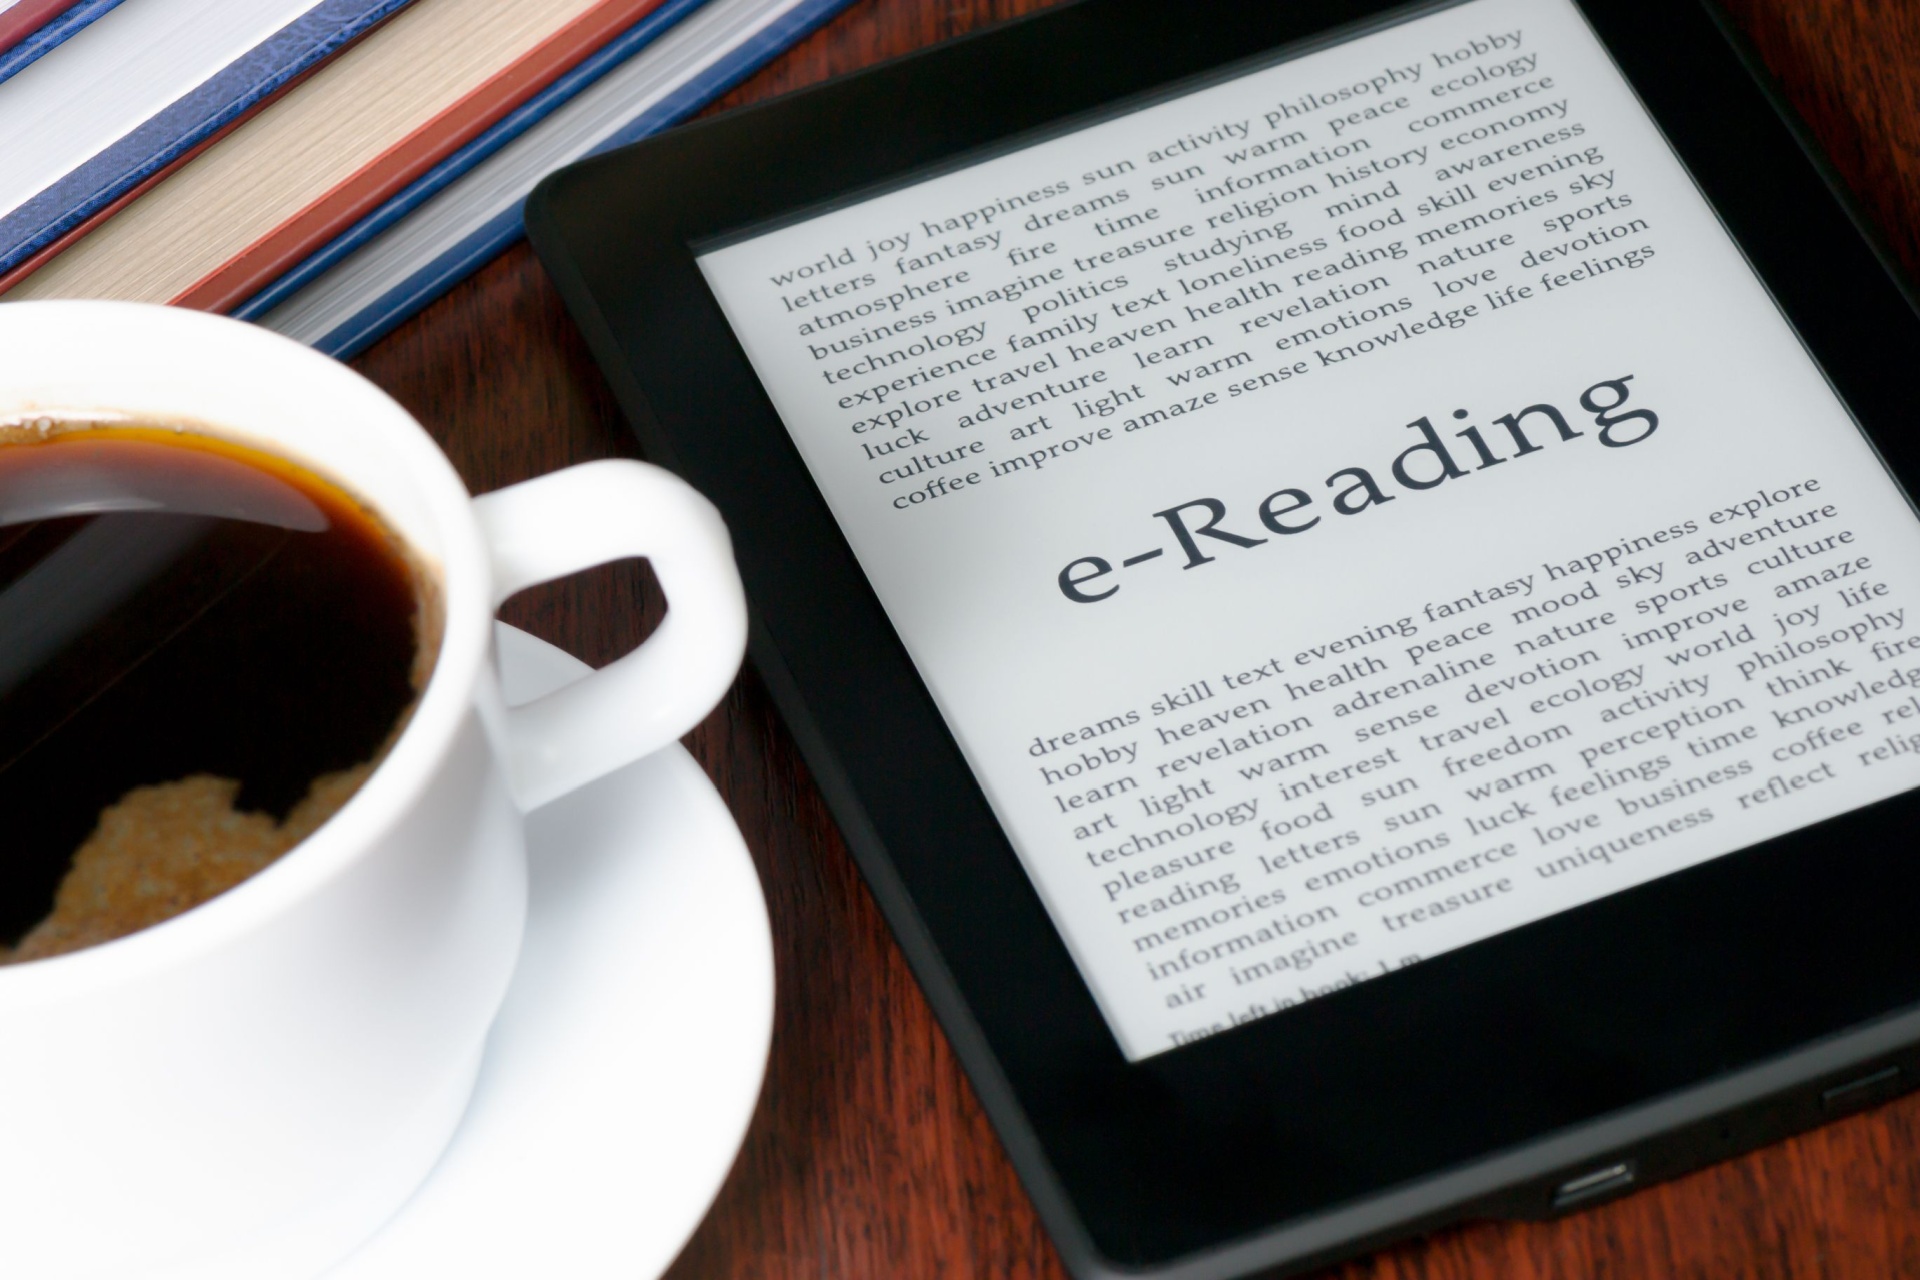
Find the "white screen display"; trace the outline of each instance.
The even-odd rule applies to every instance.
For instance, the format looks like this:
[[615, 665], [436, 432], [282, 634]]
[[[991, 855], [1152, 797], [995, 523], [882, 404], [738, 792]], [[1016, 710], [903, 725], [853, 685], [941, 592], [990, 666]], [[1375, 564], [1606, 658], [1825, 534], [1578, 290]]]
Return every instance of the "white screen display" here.
[[1906, 611], [1920, 590], [1920, 522], [1569, 0], [1472, 0], [701, 254], [699, 264], [1127, 1055], [1134, 1061], [1907, 789], [1920, 781], [1920, 637]]

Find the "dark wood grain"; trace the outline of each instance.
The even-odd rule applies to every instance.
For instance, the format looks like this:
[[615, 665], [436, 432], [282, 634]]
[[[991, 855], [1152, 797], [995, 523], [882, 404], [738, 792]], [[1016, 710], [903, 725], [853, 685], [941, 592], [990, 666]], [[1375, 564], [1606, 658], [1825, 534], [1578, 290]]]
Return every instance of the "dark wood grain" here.
[[[741, 1156], [716, 1205], [669, 1274], [677, 1280], [732, 1278], [1060, 1277], [1060, 1266], [951, 1053], [859, 879], [814, 785], [757, 679], [750, 673], [688, 742], [728, 800], [759, 866], [774, 925], [779, 1000], [768, 1080]], [[1341, 1280], [1452, 1280], [1537, 1277], [1874, 1280], [1920, 1276], [1920, 1097], [1913, 1097], [1640, 1194], [1551, 1224], [1480, 1224], [1452, 1230], [1339, 1268]], [[609, 395], [538, 265], [521, 245], [355, 362], [426, 423], [477, 492], [579, 461], [636, 453]], [[1907, 271], [1920, 276], [1920, 0], [1729, 0], [1728, 6]], [[756, 76], [720, 105], [757, 101], [1035, 7], [1035, 0], [866, 0]], [[658, 618], [663, 606], [644, 569], [622, 564], [528, 593], [509, 603], [505, 616], [599, 665], [632, 647]]]

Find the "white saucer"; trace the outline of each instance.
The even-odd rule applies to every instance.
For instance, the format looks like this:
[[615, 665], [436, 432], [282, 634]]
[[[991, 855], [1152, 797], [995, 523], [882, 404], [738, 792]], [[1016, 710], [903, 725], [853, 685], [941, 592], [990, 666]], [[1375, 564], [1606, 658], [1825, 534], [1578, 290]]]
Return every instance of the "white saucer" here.
[[[418, 1280], [436, 1276], [646, 1280], [670, 1265], [715, 1197], [744, 1136], [763, 1079], [772, 1029], [773, 973], [769, 924], [755, 869], [725, 805], [695, 761], [677, 744], [535, 812], [529, 819], [530, 917], [518, 968], [489, 1040], [477, 1088], [461, 1127], [429, 1179], [379, 1234], [326, 1275], [326, 1280]], [[497, 641], [508, 701], [521, 702], [577, 679], [590, 669], [557, 648], [500, 623]]]

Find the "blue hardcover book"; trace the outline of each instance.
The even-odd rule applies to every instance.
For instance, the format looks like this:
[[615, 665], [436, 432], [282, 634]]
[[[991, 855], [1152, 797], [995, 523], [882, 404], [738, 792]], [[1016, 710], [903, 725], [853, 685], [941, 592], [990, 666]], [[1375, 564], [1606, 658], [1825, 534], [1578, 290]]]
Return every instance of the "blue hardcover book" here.
[[5, 81], [73, 36], [123, 1], [119, 0], [13, 0], [0, 6], [0, 83]]
[[[202, 0], [141, 0], [116, 7], [102, 0], [84, 0], [55, 21], [90, 19], [0, 78], [0, 275], [4, 275], [104, 211], [406, 4], [409, 0], [260, 0], [246, 4], [207, 4]], [[8, 51], [7, 58], [33, 43], [34, 37]]]
[[632, 141], [686, 119], [822, 24], [851, 0], [672, 0], [234, 312], [344, 359], [362, 350], [521, 237], [523, 200], [544, 175], [587, 155]]

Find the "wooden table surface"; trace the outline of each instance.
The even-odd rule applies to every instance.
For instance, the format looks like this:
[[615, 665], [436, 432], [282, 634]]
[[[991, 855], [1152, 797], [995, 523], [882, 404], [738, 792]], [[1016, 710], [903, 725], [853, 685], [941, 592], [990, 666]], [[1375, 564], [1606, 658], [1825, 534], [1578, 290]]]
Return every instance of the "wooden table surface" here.
[[[772, 916], [778, 981], [776, 1027], [766, 1085], [743, 1149], [718, 1201], [669, 1273], [676, 1280], [718, 1277], [795, 1278], [1062, 1277], [1062, 1269], [950, 1049], [858, 876], [813, 780], [752, 671], [688, 743], [727, 799], [758, 864]], [[1920, 1277], [1920, 1094], [1553, 1224], [1469, 1224], [1328, 1272], [1346, 1280], [1566, 1277], [1859, 1278]], [[477, 493], [586, 459], [637, 453], [609, 394], [537, 262], [521, 244], [354, 362], [429, 426]], [[1920, 278], [1920, 0], [1729, 0], [1728, 5], [1908, 272]], [[765, 98], [1040, 6], [1039, 0], [863, 0], [733, 93], [721, 107]], [[641, 566], [629, 564], [596, 571], [511, 601], [503, 616], [599, 665], [633, 646], [661, 614], [661, 599]]]

